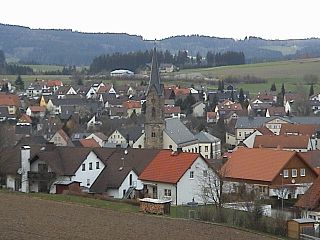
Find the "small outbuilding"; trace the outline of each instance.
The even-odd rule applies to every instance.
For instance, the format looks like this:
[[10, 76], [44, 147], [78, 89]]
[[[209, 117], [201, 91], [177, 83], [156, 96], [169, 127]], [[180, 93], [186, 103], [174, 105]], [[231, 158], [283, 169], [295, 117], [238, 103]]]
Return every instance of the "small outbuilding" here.
[[150, 213], [163, 215], [164, 214], [170, 214], [170, 210], [171, 200], [164, 200], [148, 198], [142, 198], [144, 199], [140, 199], [140, 210], [145, 213]]
[[307, 234], [305, 233], [312, 235], [314, 234], [314, 228], [315, 220], [310, 218], [302, 218], [300, 219], [292, 219], [287, 222], [287, 225], [288, 237], [294, 239], [300, 239], [300, 234]]

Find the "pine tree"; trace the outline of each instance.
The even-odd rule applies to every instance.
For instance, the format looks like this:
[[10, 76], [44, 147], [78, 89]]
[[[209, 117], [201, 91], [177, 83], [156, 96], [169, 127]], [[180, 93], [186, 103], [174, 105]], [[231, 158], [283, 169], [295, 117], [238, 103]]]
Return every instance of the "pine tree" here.
[[243, 90], [241, 87], [239, 93], [239, 98], [238, 99], [240, 104], [243, 105], [245, 99]]
[[281, 92], [283, 98], [285, 94], [285, 90], [284, 83], [282, 83]]
[[19, 74], [16, 80], [15, 79], [15, 84], [17, 88], [17, 89], [22, 90], [24, 90], [24, 82]]
[[309, 97], [313, 95], [314, 95], [314, 89], [313, 84], [311, 84], [309, 92]]
[[271, 86], [270, 91], [271, 91], [275, 92], [276, 90], [276, 86], [274, 82]]

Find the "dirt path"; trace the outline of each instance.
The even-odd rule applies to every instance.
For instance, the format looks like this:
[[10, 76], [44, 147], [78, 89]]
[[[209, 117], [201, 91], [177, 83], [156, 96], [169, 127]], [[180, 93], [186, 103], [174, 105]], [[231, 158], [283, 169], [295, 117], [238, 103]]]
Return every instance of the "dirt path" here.
[[232, 239], [268, 239], [270, 238], [235, 229], [185, 220], [179, 220], [139, 214], [126, 213], [71, 204], [42, 200], [23, 195], [4, 193], [0, 193], [0, 239], [29, 239], [69, 239], [107, 239], [114, 240], [118, 239], [145, 240], [162, 239], [185, 240], [193, 239], [206, 240], [219, 239], [223, 240]]

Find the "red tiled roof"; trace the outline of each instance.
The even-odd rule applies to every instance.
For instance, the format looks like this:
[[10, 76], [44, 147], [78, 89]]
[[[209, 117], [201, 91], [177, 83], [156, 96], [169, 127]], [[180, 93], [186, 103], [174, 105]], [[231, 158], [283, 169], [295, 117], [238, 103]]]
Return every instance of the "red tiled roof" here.
[[256, 129], [257, 130], [263, 135], [274, 135], [274, 133], [266, 127], [264, 126]]
[[207, 118], [210, 119], [215, 119], [217, 115], [217, 113], [215, 112], [207, 112]]
[[320, 125], [315, 125], [309, 124], [311, 125], [303, 124], [293, 124], [287, 123], [289, 124], [282, 124], [281, 127], [280, 131], [280, 135], [291, 135], [289, 134], [296, 135], [307, 135], [311, 136], [316, 133], [317, 130], [320, 129]]
[[182, 113], [181, 112], [180, 106], [164, 106], [164, 114], [178, 113]]
[[0, 96], [0, 106], [14, 106], [19, 107], [20, 105], [20, 101], [18, 96], [17, 95], [11, 94], [1, 93]]
[[100, 145], [92, 138], [88, 139], [83, 139], [79, 140], [79, 141], [83, 147], [100, 147]]
[[285, 151], [270, 149], [260, 149], [239, 148], [232, 153], [229, 157], [228, 161], [222, 167], [221, 171], [225, 177], [230, 178], [250, 180], [254, 180], [272, 182], [274, 178], [278, 176], [281, 171], [288, 161], [298, 153], [291, 151]]
[[124, 101], [122, 105], [124, 105], [122, 106], [128, 109], [137, 108], [141, 108], [141, 102], [139, 101], [135, 101], [129, 100], [125, 102]]
[[268, 107], [269, 115], [272, 116], [284, 116], [286, 115], [285, 108], [283, 107]]
[[48, 80], [47, 82], [47, 86], [50, 87], [59, 86], [63, 86], [63, 85], [62, 81], [58, 80]]
[[255, 139], [254, 144], [254, 148], [260, 148], [258, 147], [269, 148], [278, 148], [278, 147], [286, 149], [294, 149], [307, 148], [308, 146], [309, 140], [309, 136], [305, 135], [298, 135], [300, 136], [292, 135], [281, 135], [277, 136], [277, 135], [272, 136], [268, 135], [263, 135], [261, 136], [256, 136]]
[[43, 106], [31, 106], [29, 107], [32, 112], [45, 112], [46, 110], [47, 109]]
[[190, 89], [188, 88], [178, 88], [174, 89], [174, 91], [176, 96], [181, 95], [189, 95], [190, 93]]
[[139, 179], [147, 181], [161, 182], [168, 183], [177, 183], [180, 179], [200, 155], [196, 153], [190, 153], [182, 152], [178, 154], [172, 154], [172, 151], [168, 150], [161, 150], [152, 161], [144, 170], [139, 177]]
[[28, 115], [24, 114], [20, 117], [19, 122], [26, 123], [32, 123], [32, 121], [30, 117]]
[[318, 177], [314, 182], [313, 184], [305, 193], [296, 203], [295, 206], [297, 207], [306, 209], [311, 210], [318, 210], [320, 206], [320, 177]]

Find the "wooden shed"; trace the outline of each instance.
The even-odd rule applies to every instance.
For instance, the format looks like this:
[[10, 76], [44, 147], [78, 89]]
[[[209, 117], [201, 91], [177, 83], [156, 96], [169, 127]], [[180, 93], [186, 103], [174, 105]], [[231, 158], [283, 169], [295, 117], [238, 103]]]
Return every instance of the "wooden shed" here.
[[288, 220], [287, 225], [288, 237], [294, 239], [300, 239], [300, 234], [305, 233], [314, 233], [314, 226], [315, 220], [310, 218], [302, 218], [300, 219], [294, 219]]
[[144, 199], [140, 199], [140, 211], [147, 213], [159, 214], [163, 215], [164, 214], [170, 214], [170, 210], [171, 200], [164, 200], [148, 198], [142, 198]]
[[79, 193], [81, 192], [80, 186], [80, 182], [76, 181], [56, 181], [58, 182], [54, 183], [56, 187], [56, 194], [63, 194], [64, 191], [67, 191]]

